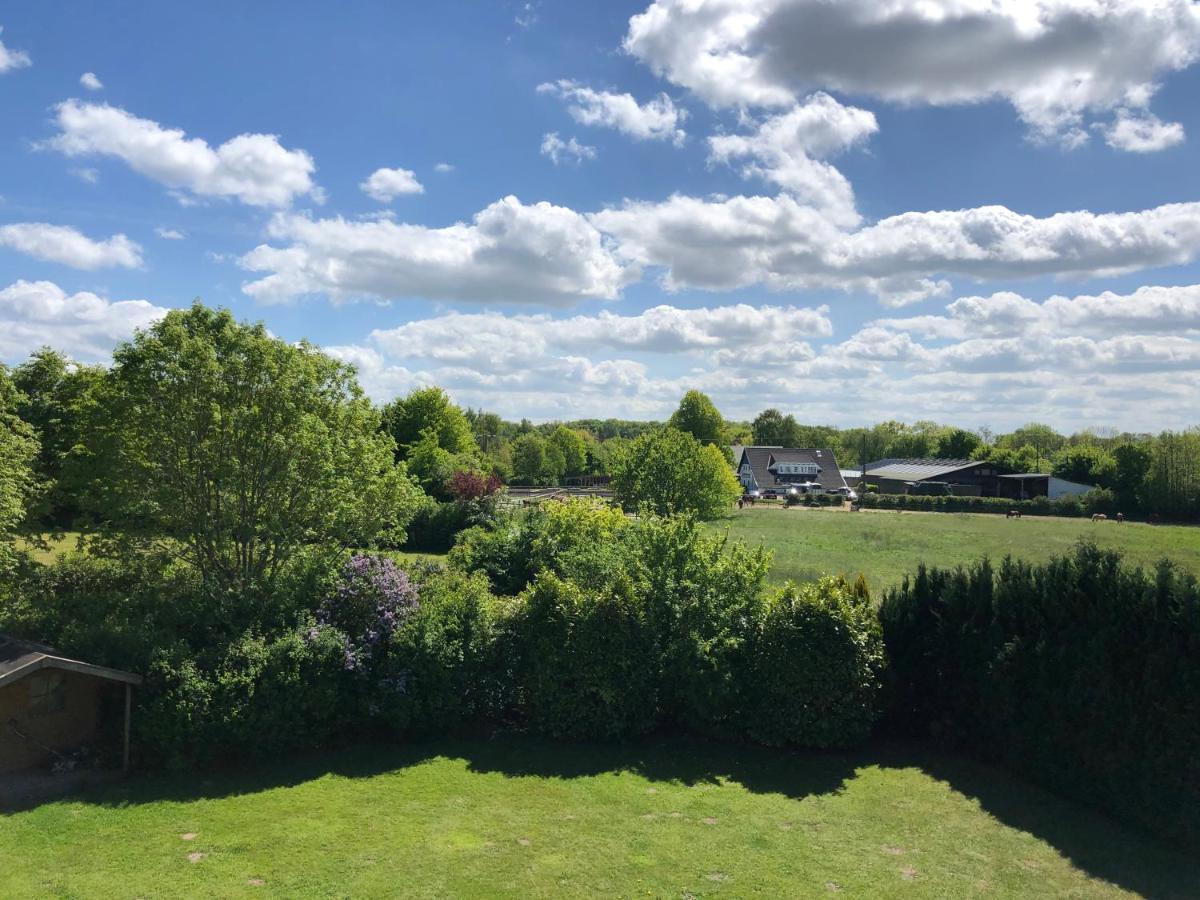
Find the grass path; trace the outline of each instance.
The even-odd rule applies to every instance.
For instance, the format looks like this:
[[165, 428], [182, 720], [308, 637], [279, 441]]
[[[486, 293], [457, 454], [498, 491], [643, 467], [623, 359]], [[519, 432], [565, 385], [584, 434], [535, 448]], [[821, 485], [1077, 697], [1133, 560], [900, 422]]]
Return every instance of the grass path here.
[[1150, 567], [1165, 555], [1200, 576], [1200, 528], [1135, 524], [1095, 523], [1081, 519], [1030, 517], [1011, 521], [997, 515], [902, 512], [865, 510], [858, 512], [774, 508], [747, 508], [711, 525], [749, 543], [761, 543], [775, 552], [771, 580], [810, 580], [824, 573], [865, 574], [872, 589], [877, 592], [898, 582], [921, 562], [945, 567], [968, 563], [986, 555], [997, 561], [1007, 555], [1039, 562], [1070, 551], [1081, 538], [1093, 539], [1102, 547], [1122, 550], [1131, 562]]
[[148, 777], [0, 819], [0, 896], [9, 897], [551, 897], [640, 896], [666, 897], [825, 896], [932, 898], [1074, 896], [1200, 896], [1200, 869], [1187, 859], [1082, 808], [988, 768], [892, 746], [855, 754], [794, 754], [678, 738], [620, 746], [575, 746], [504, 737], [396, 749], [365, 749], [233, 775]]

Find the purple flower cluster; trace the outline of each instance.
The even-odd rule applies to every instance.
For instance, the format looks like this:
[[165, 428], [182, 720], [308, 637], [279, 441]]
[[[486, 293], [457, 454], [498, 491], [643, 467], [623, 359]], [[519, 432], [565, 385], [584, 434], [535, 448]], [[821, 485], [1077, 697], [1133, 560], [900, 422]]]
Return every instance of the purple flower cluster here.
[[[345, 666], [347, 670], [361, 670], [372, 655], [373, 649], [388, 639], [419, 607], [419, 591], [408, 575], [389, 557], [362, 554], [352, 556], [343, 568], [338, 586], [316, 611], [317, 625], [336, 627], [348, 636], [345, 652]], [[315, 637], [315, 629], [310, 634], [310, 639]]]

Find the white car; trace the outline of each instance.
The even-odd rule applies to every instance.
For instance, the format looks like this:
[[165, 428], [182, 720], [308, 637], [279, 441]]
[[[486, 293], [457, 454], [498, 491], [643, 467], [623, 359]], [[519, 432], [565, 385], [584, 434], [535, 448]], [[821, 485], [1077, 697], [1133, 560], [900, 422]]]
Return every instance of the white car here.
[[846, 486], [827, 489], [827, 493], [833, 495], [840, 495], [854, 502], [858, 500], [858, 494], [852, 489]]

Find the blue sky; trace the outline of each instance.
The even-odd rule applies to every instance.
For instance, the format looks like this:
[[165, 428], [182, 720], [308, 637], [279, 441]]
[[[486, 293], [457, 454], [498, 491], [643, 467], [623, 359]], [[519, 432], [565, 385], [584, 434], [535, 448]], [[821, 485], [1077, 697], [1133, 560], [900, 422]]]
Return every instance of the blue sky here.
[[899, 0], [885, 9], [866, 0], [738, 0], [544, 3], [214, 3], [191, 5], [9, 4], [0, 22], [0, 359], [13, 363], [46, 342], [84, 361], [100, 361], [135, 328], [198, 296], [296, 341], [305, 336], [359, 367], [362, 383], [380, 401], [425, 383], [443, 384], [459, 401], [514, 417], [664, 416], [690, 386], [709, 392], [729, 417], [778, 406], [806, 421], [850, 425], [892, 417], [1005, 429], [1036, 417], [1064, 427], [1173, 428], [1194, 424], [1200, 389], [1200, 168], [1197, 164], [1200, 10], [1192, 1], [1044, 0], [1036, 4]]

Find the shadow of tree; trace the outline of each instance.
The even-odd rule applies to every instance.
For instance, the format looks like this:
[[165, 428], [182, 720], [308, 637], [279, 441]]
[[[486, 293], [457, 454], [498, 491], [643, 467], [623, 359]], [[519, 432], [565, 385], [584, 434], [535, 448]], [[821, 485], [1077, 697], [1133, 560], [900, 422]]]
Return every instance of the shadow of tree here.
[[350, 778], [368, 778], [438, 758], [463, 759], [470, 771], [520, 778], [572, 779], [630, 771], [651, 780], [691, 785], [733, 781], [756, 793], [774, 793], [794, 799], [839, 793], [864, 767], [918, 769], [980, 804], [981, 808], [1003, 824], [1028, 833], [1051, 845], [1083, 872], [1149, 898], [1200, 897], [1200, 862], [1085, 806], [1054, 795], [993, 766], [917, 744], [882, 742], [849, 752], [788, 751], [686, 736], [658, 735], [635, 741], [610, 743], [553, 742], [511, 733], [501, 733], [487, 737], [443, 739], [405, 744], [369, 744], [334, 752], [305, 754], [275, 763], [201, 773], [148, 775], [90, 790], [74, 798], [80, 802], [117, 808], [164, 801], [181, 802], [237, 796], [302, 784], [328, 775]]

